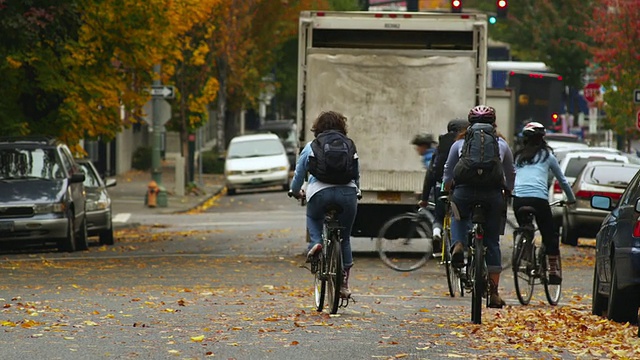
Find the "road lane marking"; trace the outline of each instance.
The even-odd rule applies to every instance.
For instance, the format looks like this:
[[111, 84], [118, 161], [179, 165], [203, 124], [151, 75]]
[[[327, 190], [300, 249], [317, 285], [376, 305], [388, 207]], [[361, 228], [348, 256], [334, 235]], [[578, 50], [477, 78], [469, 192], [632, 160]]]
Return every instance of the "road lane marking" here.
[[115, 215], [112, 221], [113, 222], [121, 223], [125, 223], [130, 219], [131, 215], [131, 213], [119, 213]]

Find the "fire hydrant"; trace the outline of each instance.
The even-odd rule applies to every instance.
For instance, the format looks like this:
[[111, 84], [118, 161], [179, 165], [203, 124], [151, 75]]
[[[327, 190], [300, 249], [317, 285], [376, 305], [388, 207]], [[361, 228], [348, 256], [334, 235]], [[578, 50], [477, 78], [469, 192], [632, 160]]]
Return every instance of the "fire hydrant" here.
[[160, 191], [160, 189], [157, 184], [156, 181], [152, 181], [148, 184], [147, 197], [147, 206], [150, 207], [156, 207], [157, 205], [157, 198]]

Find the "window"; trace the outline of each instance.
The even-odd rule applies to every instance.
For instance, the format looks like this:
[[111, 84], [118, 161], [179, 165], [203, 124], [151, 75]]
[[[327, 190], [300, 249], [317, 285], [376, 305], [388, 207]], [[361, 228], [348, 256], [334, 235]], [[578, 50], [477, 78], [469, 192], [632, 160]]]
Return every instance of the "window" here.
[[280, 140], [272, 139], [265, 139], [263, 140], [255, 140], [238, 142], [231, 144], [228, 154], [228, 158], [242, 158], [255, 157], [279, 155], [284, 153], [284, 149]]

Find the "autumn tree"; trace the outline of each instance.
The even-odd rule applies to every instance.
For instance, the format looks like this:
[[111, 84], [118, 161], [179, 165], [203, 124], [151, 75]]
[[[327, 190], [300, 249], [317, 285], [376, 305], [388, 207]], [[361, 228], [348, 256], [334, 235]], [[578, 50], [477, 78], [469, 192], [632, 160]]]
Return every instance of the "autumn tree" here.
[[593, 13], [593, 20], [587, 34], [592, 37], [594, 45], [589, 48], [593, 57], [593, 62], [599, 82], [609, 89], [604, 95], [606, 118], [609, 126], [615, 129], [616, 133], [623, 136], [628, 140], [632, 138], [637, 138], [637, 131], [635, 123], [635, 115], [639, 105], [633, 103], [633, 91], [639, 87], [640, 71], [640, 0], [598, 0]]

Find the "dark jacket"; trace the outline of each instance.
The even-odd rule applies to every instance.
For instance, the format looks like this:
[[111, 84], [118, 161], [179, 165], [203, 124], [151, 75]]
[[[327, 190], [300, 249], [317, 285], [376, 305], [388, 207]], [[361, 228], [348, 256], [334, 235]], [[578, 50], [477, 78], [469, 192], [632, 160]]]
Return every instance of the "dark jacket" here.
[[436, 186], [437, 183], [442, 181], [444, 171], [444, 167], [448, 157], [450, 148], [456, 140], [459, 131], [453, 131], [439, 136], [439, 139], [437, 148], [425, 177], [423, 187], [421, 200], [427, 201], [432, 188]]

